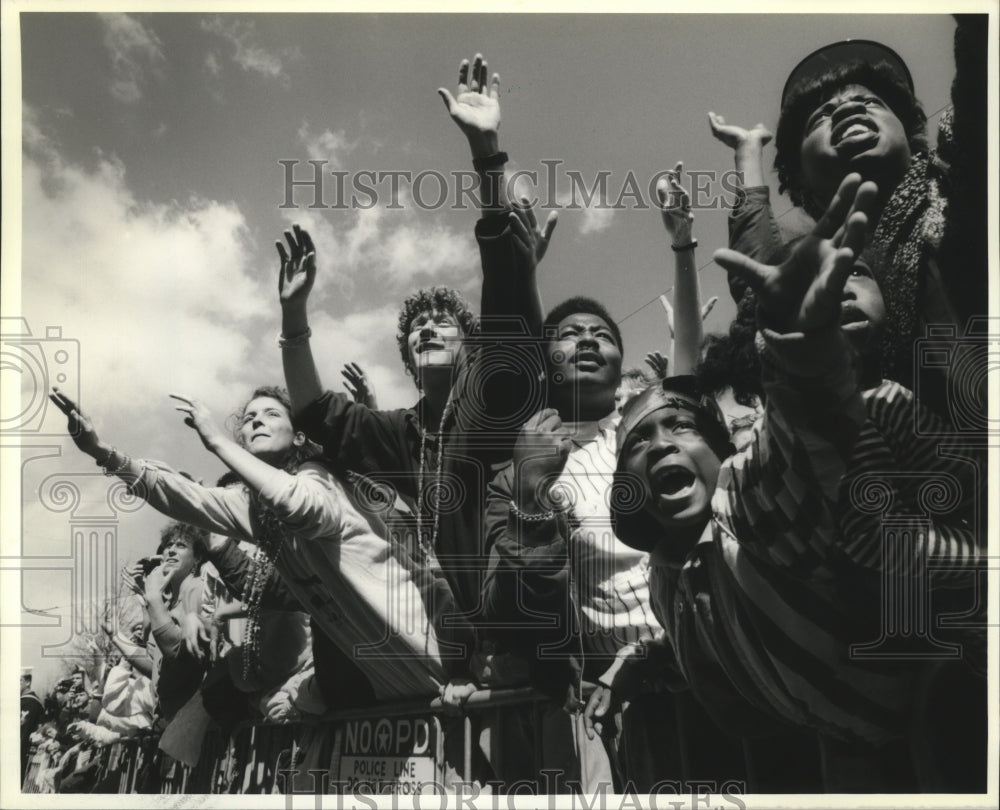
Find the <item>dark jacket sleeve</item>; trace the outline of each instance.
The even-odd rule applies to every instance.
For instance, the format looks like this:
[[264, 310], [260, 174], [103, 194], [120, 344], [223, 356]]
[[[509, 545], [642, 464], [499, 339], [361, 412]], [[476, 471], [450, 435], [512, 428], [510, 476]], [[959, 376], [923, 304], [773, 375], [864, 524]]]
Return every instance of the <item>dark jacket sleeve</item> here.
[[544, 392], [540, 379], [544, 368], [541, 337], [542, 316], [534, 269], [527, 266], [515, 247], [507, 215], [492, 215], [478, 221], [476, 231], [483, 271], [480, 328], [474, 342], [476, 359], [471, 373], [466, 376], [466, 388], [462, 392], [463, 401], [472, 404], [466, 409], [461, 429], [476, 432], [488, 432], [497, 451], [490, 456], [493, 462], [510, 459], [510, 449], [520, 428], [529, 416], [544, 407]]
[[987, 36], [988, 18], [985, 14], [956, 15], [955, 54], [956, 70], [951, 92], [952, 106], [941, 118], [938, 137], [938, 154], [948, 166], [946, 194], [948, 199], [947, 224], [940, 251], [943, 281], [962, 321], [974, 315], [985, 315], [988, 308], [988, 240], [989, 228], [987, 194], [988, 132], [987, 118], [988, 104]]
[[[215, 566], [223, 583], [238, 599], [244, 591], [247, 581], [252, 574], [251, 558], [239, 546], [237, 542], [230, 538], [218, 551], [209, 551], [209, 559]], [[300, 603], [290, 593], [278, 574], [272, 570], [262, 595], [260, 606], [265, 609], [292, 612], [300, 612], [304, 610]]]
[[484, 584], [483, 604], [485, 625], [496, 631], [495, 636], [509, 648], [521, 654], [535, 664], [551, 659], [564, 661], [578, 652], [577, 624], [570, 594], [567, 543], [569, 528], [565, 515], [558, 512], [550, 519], [542, 521], [526, 521], [518, 518], [511, 508], [513, 467], [509, 466], [501, 471], [489, 487], [485, 516], [487, 541], [491, 546], [489, 567]]
[[413, 412], [403, 409], [388, 411], [375, 411], [355, 402], [346, 395], [327, 391], [304, 409], [296, 420], [296, 427], [304, 432], [308, 438], [322, 446], [325, 456], [333, 462], [335, 468], [347, 469], [368, 475], [378, 475], [380, 480], [389, 481], [399, 492], [415, 497], [415, 487], [410, 474], [412, 454], [407, 444], [407, 420], [413, 417]]
[[[812, 227], [811, 221], [802, 209], [793, 209], [793, 215], [787, 219], [783, 218], [780, 226], [770, 201], [770, 190], [768, 186], [754, 186], [743, 189], [743, 193], [730, 213], [728, 220], [729, 248], [765, 264], [778, 265], [787, 258], [792, 248]], [[736, 302], [740, 302], [747, 284], [731, 273], [728, 280], [731, 295]]]

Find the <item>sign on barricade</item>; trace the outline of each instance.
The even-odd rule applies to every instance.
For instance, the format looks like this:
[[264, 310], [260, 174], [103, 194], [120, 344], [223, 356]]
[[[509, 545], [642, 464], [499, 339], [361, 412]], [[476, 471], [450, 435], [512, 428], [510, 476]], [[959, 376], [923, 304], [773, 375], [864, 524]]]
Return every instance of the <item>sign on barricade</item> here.
[[343, 785], [343, 792], [411, 795], [437, 792], [444, 780], [443, 736], [438, 718], [432, 715], [421, 717], [387, 717], [343, 721], [332, 758], [333, 764], [337, 770], [336, 781]]

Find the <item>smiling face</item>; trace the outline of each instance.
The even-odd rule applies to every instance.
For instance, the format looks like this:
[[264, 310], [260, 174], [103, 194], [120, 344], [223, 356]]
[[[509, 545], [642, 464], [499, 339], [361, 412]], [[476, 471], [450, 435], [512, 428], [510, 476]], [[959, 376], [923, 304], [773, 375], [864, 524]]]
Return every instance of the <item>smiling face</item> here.
[[560, 388], [579, 391], [583, 396], [592, 393], [606, 394], [612, 404], [620, 381], [622, 356], [613, 332], [604, 319], [593, 313], [571, 314], [560, 321], [548, 350], [549, 377], [552, 383]]
[[407, 341], [410, 363], [419, 384], [425, 373], [446, 372], [450, 374], [456, 364], [463, 345], [463, 333], [457, 318], [453, 314], [440, 311], [426, 311], [417, 315], [411, 322]]
[[187, 539], [183, 537], [175, 537], [168, 541], [161, 551], [164, 558], [162, 564], [164, 570], [170, 577], [172, 583], [179, 583], [195, 570], [198, 560], [193, 544]]
[[244, 409], [239, 430], [240, 444], [253, 455], [275, 466], [280, 466], [294, 447], [301, 446], [305, 440], [304, 434], [294, 431], [288, 410], [279, 400], [268, 396], [260, 396], [251, 400]]
[[863, 179], [874, 181], [887, 191], [891, 191], [905, 175], [911, 156], [907, 135], [903, 123], [879, 96], [862, 85], [853, 84], [842, 88], [815, 109], [807, 118], [800, 149], [803, 184], [810, 194], [825, 205], [832, 197], [844, 176], [853, 170], [861, 173]]
[[692, 413], [684, 408], [666, 407], [650, 413], [630, 431], [621, 450], [625, 461], [625, 470], [644, 483], [645, 495], [644, 511], [651, 516], [665, 529], [687, 529], [699, 531], [710, 517], [712, 497], [717, 483], [721, 460], [703, 436]]

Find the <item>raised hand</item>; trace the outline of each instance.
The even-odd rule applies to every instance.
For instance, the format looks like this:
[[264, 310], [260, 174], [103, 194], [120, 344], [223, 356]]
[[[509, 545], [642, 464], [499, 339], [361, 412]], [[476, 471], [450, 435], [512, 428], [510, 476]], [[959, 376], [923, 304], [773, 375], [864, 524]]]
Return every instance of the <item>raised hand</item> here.
[[550, 212], [543, 228], [539, 227], [534, 211], [526, 197], [521, 197], [518, 205], [512, 207], [509, 217], [515, 247], [529, 265], [533, 268], [538, 265], [548, 250], [550, 240], [558, 221], [558, 214], [554, 211]]
[[160, 555], [154, 555], [124, 566], [121, 571], [122, 586], [126, 589], [140, 596], [144, 596], [144, 579], [147, 572], [161, 563], [164, 558]]
[[862, 182], [859, 174], [853, 173], [844, 178], [827, 210], [817, 223], [810, 235], [800, 241], [789, 258], [779, 266], [764, 265], [735, 251], [723, 249], [716, 252], [715, 259], [723, 268], [740, 276], [756, 292], [759, 311], [766, 325], [781, 332], [808, 332], [839, 323], [843, 287], [865, 242], [868, 222], [878, 194], [877, 186], [871, 182]]
[[476, 54], [470, 68], [469, 60], [463, 60], [460, 65], [457, 90], [454, 96], [447, 88], [441, 87], [438, 91], [452, 119], [467, 137], [475, 157], [483, 157], [493, 154], [497, 151], [498, 138], [497, 134], [500, 122], [499, 87], [500, 77], [495, 72], [488, 82], [488, 63], [481, 54]]
[[762, 123], [758, 123], [749, 130], [735, 125], [727, 124], [722, 116], [710, 111], [708, 115], [712, 133], [715, 138], [727, 146], [735, 150], [750, 145], [761, 147], [773, 139], [773, 135]]
[[190, 612], [185, 614], [181, 621], [181, 629], [183, 637], [183, 645], [189, 655], [198, 659], [204, 659], [206, 649], [210, 650], [212, 639], [211, 633], [197, 613]]
[[645, 360], [646, 364], [649, 365], [657, 379], [665, 379], [668, 375], [669, 361], [660, 351], [647, 353]]
[[90, 420], [80, 412], [77, 405], [57, 387], [53, 387], [49, 398], [68, 418], [68, 431], [79, 449], [97, 460], [106, 460], [112, 449], [100, 440]]
[[170, 585], [172, 578], [173, 571], [167, 571], [161, 563], [146, 574], [143, 583], [143, 595], [148, 604], [157, 599], [164, 601], [166, 592]]
[[345, 379], [345, 387], [356, 403], [362, 404], [373, 410], [377, 409], [377, 401], [366, 374], [358, 364], [351, 362], [344, 365], [341, 373]]
[[279, 299], [283, 308], [290, 307], [298, 307], [304, 309], [315, 279], [316, 269], [316, 261], [315, 248], [308, 232], [294, 224], [293, 230], [283, 232], [288, 245], [288, 252], [280, 240], [275, 242], [280, 261], [279, 278]]
[[527, 513], [538, 513], [553, 508], [546, 493], [539, 491], [546, 483], [551, 484], [564, 468], [571, 448], [570, 432], [563, 424], [557, 410], [549, 408], [541, 410], [530, 418], [521, 429], [513, 450], [513, 462], [517, 485], [517, 507]]
[[684, 163], [678, 162], [673, 169], [668, 172], [666, 177], [659, 180], [656, 189], [664, 224], [675, 246], [688, 245], [691, 241], [694, 216], [691, 210], [690, 197], [679, 181]]
[[220, 439], [225, 438], [225, 434], [218, 426], [207, 407], [196, 399], [176, 394], [168, 395], [179, 402], [175, 409], [188, 415], [184, 420], [186, 425], [195, 429], [207, 449], [214, 452]]

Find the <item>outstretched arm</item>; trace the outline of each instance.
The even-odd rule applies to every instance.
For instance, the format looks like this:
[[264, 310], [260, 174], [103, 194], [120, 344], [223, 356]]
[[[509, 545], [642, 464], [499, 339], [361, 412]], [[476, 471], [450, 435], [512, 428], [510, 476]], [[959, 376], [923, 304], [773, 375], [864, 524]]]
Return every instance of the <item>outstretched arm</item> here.
[[[89, 418], [82, 414], [75, 403], [57, 388], [53, 388], [50, 400], [68, 417], [68, 429], [79, 449], [93, 458], [109, 474], [114, 474], [132, 487], [135, 494], [143, 498], [159, 511], [167, 516], [219, 534], [245, 539], [252, 539], [247, 498], [243, 488], [208, 488], [160, 463], [136, 460], [100, 439]], [[142, 565], [130, 567], [123, 575], [127, 580], [131, 578], [130, 588], [142, 596], [142, 591], [135, 585], [135, 576], [142, 571]]]
[[480, 183], [480, 205], [483, 216], [510, 210], [504, 174], [505, 160], [499, 148], [498, 129], [501, 121], [499, 98], [500, 77], [495, 72], [490, 78], [487, 60], [480, 54], [476, 54], [470, 68], [470, 62], [466, 59], [461, 61], [456, 96], [444, 87], [437, 89], [452, 119], [467, 138]]
[[294, 224], [292, 232], [283, 232], [289, 247], [287, 251], [280, 240], [275, 243], [280, 258], [279, 279], [279, 296], [282, 312], [282, 360], [286, 384], [291, 402], [293, 419], [321, 395], [323, 391], [309, 342], [310, 333], [307, 314], [307, 300], [315, 280], [316, 266], [316, 252], [309, 233]]
[[839, 523], [836, 507], [841, 481], [866, 415], [858, 387], [852, 350], [839, 325], [844, 285], [865, 242], [868, 218], [878, 193], [874, 183], [862, 183], [859, 174], [846, 176], [825, 215], [785, 262], [771, 267], [729, 250], [718, 250], [715, 261], [753, 287], [758, 300], [758, 345], [767, 400], [763, 422], [740, 463], [724, 466], [719, 485], [738, 495], [726, 504], [740, 545], [752, 547], [783, 565], [815, 567], [825, 555]]
[[746, 187], [766, 186], [763, 163], [763, 147], [772, 140], [773, 134], [760, 122], [749, 130], [726, 123], [723, 117], [713, 112], [709, 112], [708, 117], [713, 136], [719, 141], [733, 150], [735, 167], [741, 179], [740, 186]]
[[664, 224], [672, 242], [671, 247], [675, 257], [675, 272], [672, 334], [674, 338], [671, 365], [674, 374], [681, 375], [692, 374], [699, 360], [699, 354], [703, 335], [702, 320], [703, 309], [695, 257], [697, 242], [693, 236], [693, 215], [688, 194], [679, 182], [683, 164], [679, 161], [671, 172], [657, 184], [657, 191]]

